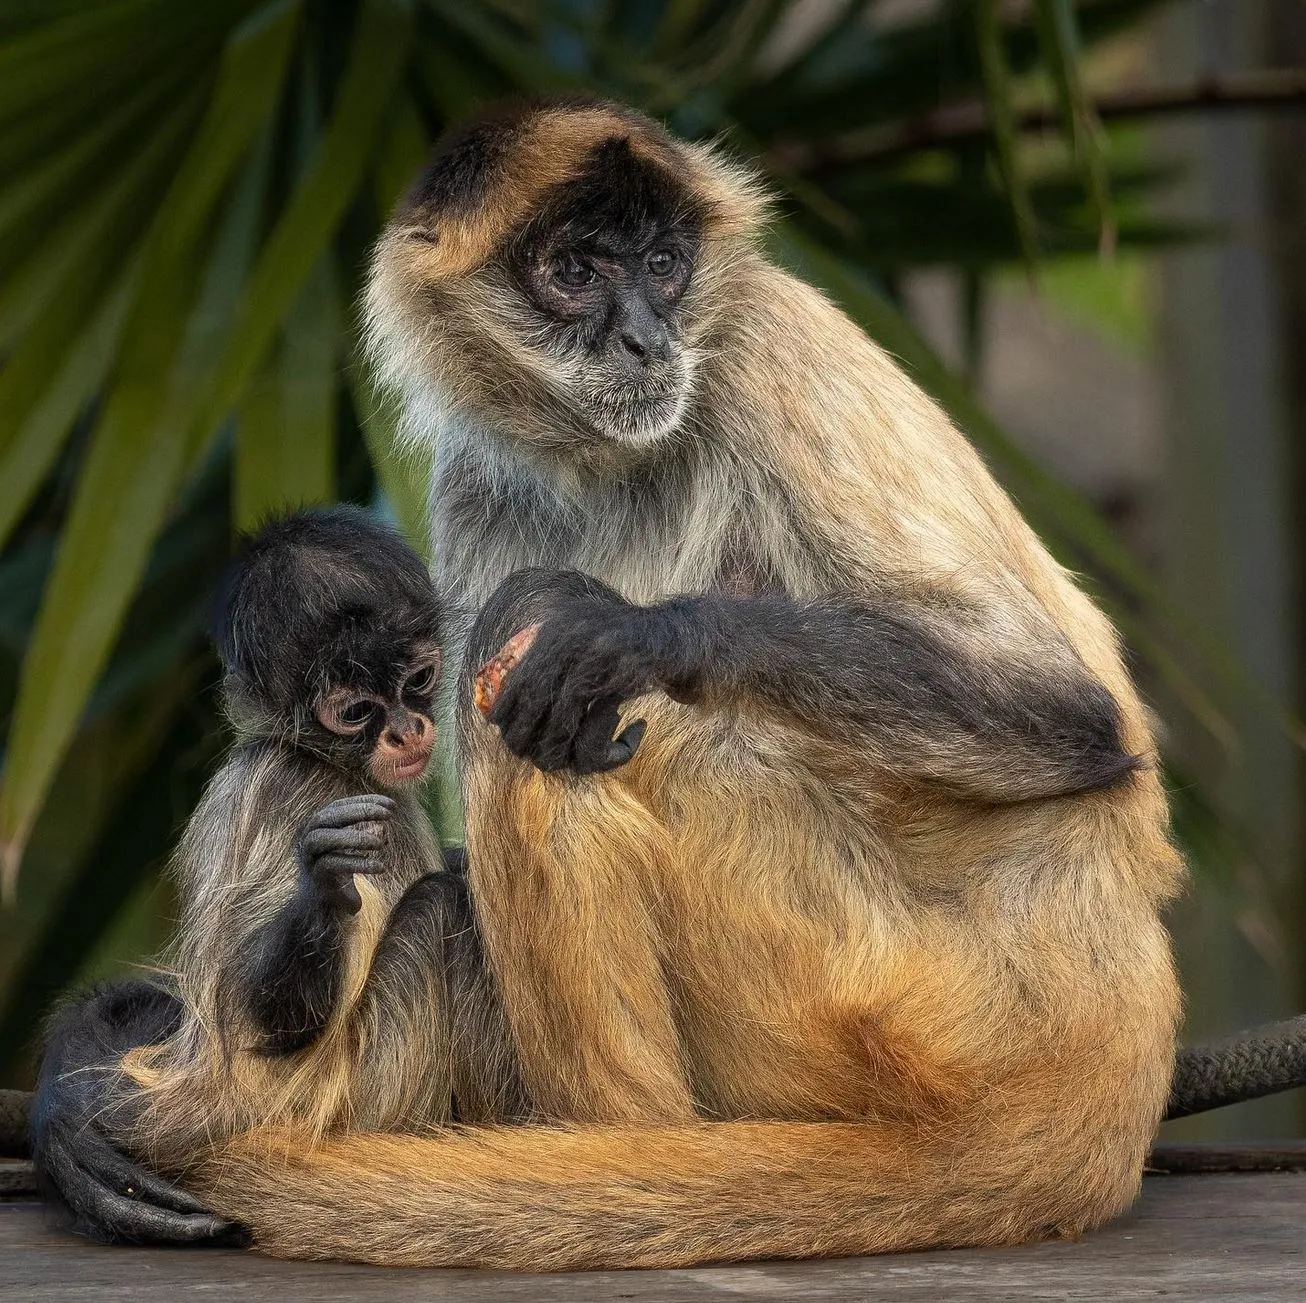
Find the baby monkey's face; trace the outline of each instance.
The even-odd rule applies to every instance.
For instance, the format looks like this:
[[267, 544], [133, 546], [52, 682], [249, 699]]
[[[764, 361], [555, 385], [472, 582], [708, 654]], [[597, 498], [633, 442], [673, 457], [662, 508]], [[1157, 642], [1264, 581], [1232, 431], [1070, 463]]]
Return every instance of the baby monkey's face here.
[[341, 677], [320, 697], [316, 710], [317, 722], [337, 739], [336, 750], [345, 750], [357, 767], [383, 788], [401, 788], [424, 778], [435, 744], [434, 703], [440, 680], [440, 657], [438, 651], [425, 649], [406, 658], [389, 684], [381, 684], [374, 675], [364, 684]]

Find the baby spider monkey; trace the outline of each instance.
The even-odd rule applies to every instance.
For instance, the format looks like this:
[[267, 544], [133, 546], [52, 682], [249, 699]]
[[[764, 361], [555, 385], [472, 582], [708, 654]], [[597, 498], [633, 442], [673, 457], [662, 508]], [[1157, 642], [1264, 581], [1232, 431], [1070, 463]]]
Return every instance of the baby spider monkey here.
[[483, 962], [458, 850], [445, 863], [416, 792], [433, 753], [440, 672], [441, 607], [421, 560], [394, 532], [350, 506], [275, 520], [243, 545], [220, 594], [216, 639], [223, 665], [225, 705], [240, 738], [191, 818], [175, 859], [184, 908], [177, 959], [181, 1015], [169, 1036], [128, 1056], [125, 1069], [142, 1094], [127, 1143], [161, 1169], [180, 1172], [197, 1147], [274, 1118], [307, 1123], [315, 1129], [413, 1130], [449, 1121], [517, 1113], [513, 1057]]
[[[295, 884], [251, 938], [255, 943], [225, 964], [228, 988], [246, 1013], [255, 1037], [252, 1047], [272, 1056], [299, 1051], [319, 1039], [339, 1004], [363, 899], [358, 882], [371, 878], [382, 900], [410, 887], [438, 866], [413, 789], [425, 777], [435, 741], [433, 702], [440, 682], [440, 607], [420, 560], [396, 535], [352, 508], [276, 520], [247, 542], [231, 571], [220, 599], [217, 640], [226, 672], [226, 700], [237, 730], [250, 732], [261, 758], [276, 762], [291, 805], [302, 787], [344, 784], [348, 793], [328, 800], [301, 821], [291, 842]], [[269, 848], [283, 869], [285, 846]]]

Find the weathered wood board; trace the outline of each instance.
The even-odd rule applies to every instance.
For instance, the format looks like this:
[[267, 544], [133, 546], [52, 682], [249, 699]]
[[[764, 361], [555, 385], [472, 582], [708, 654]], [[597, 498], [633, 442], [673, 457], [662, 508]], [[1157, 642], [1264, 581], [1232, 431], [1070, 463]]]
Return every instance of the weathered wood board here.
[[969, 1250], [817, 1262], [752, 1264], [673, 1271], [528, 1276], [460, 1271], [395, 1271], [347, 1265], [285, 1263], [238, 1251], [103, 1248], [71, 1238], [50, 1227], [44, 1210], [32, 1203], [0, 1204], [0, 1300], [9, 1303], [85, 1300], [91, 1303], [164, 1303], [193, 1298], [249, 1303], [311, 1299], [316, 1303], [501, 1300], [570, 1303], [730, 1300], [967, 1300], [1243, 1300], [1261, 1303], [1306, 1297], [1306, 1173], [1257, 1173], [1147, 1177], [1141, 1202], [1129, 1216], [1078, 1243], [1047, 1243], [1010, 1250]]

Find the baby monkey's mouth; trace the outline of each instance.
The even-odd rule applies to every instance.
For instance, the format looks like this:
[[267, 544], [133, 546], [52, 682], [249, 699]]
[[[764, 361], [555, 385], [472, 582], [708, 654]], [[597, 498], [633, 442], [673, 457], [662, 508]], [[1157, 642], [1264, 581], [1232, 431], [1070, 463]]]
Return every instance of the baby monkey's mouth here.
[[434, 747], [429, 745], [421, 748], [413, 748], [404, 753], [374, 757], [370, 767], [373, 778], [382, 785], [393, 787], [417, 780], [426, 773]]

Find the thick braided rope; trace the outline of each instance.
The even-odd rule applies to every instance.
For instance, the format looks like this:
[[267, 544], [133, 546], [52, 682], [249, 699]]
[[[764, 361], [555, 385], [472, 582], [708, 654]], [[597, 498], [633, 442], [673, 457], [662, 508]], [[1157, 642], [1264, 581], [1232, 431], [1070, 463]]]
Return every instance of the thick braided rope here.
[[23, 1158], [29, 1155], [29, 1138], [28, 1125], [31, 1096], [26, 1092], [14, 1090], [0, 1090], [0, 1158]]
[[1177, 1055], [1169, 1102], [1166, 1119], [1178, 1118], [1306, 1085], [1306, 1015], [1249, 1029], [1227, 1039], [1181, 1049]]

